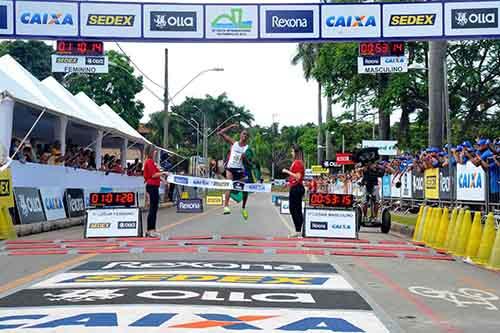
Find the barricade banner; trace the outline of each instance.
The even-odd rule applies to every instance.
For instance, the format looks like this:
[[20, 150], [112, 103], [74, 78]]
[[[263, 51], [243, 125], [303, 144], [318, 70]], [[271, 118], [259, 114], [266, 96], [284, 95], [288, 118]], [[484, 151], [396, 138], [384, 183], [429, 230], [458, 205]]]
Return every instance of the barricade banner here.
[[264, 193], [271, 192], [271, 184], [257, 183], [252, 183], [248, 184], [237, 181], [225, 180], [206, 178], [177, 175], [169, 175], [167, 179], [169, 183], [172, 183], [189, 187], [195, 187], [207, 189], [232, 190], [235, 190], [247, 192], [255, 192]]
[[384, 198], [390, 198], [391, 196], [391, 176], [389, 175], [384, 175], [382, 179], [382, 194]]
[[420, 172], [413, 172], [412, 175], [412, 197], [415, 199], [424, 199], [424, 173]]
[[391, 194], [390, 196], [394, 198], [400, 198], [401, 194], [401, 187], [398, 188], [396, 185], [399, 179], [399, 175], [395, 175], [391, 174], [390, 177]]
[[0, 207], [7, 208], [14, 207], [14, 199], [12, 181], [12, 177], [10, 169], [7, 168], [6, 170], [0, 172]]
[[66, 189], [65, 193], [65, 197], [67, 216], [70, 218], [76, 217], [80, 217], [85, 215], [85, 206], [83, 189]]
[[425, 170], [424, 176], [425, 190], [425, 199], [439, 199], [439, 169], [437, 168], [432, 168], [434, 169], [429, 169]]
[[26, 224], [46, 221], [46, 219], [42, 203], [40, 197], [39, 191], [37, 188], [25, 187], [14, 187], [14, 193], [16, 205], [20, 221], [18, 221], [22, 224]]
[[402, 197], [405, 198], [412, 198], [412, 173], [413, 172], [409, 171], [404, 173], [401, 177], [401, 185]]
[[62, 219], [66, 218], [66, 213], [64, 205], [64, 189], [60, 188], [44, 187], [40, 189], [40, 193], [47, 220], [49, 221], [53, 220]]
[[469, 161], [465, 164], [457, 164], [457, 175], [456, 190], [457, 200], [466, 201], [485, 201], [486, 193], [486, 185], [487, 187], [486, 176], [484, 171], [481, 167], [477, 167], [471, 162]]
[[454, 194], [451, 187], [451, 177], [453, 177], [454, 169], [452, 170], [452, 174], [450, 178], [450, 172], [449, 168], [443, 168], [439, 170], [439, 198], [442, 200], [449, 200], [453, 199], [453, 194]]

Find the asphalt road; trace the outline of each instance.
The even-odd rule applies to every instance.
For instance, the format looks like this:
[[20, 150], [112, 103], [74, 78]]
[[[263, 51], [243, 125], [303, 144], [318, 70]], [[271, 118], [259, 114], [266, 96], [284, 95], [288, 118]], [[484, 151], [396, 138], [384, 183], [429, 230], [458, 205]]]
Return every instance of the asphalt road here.
[[[498, 332], [500, 327], [500, 275], [459, 261], [433, 260], [433, 252], [416, 251], [414, 246], [393, 235], [382, 235], [376, 230], [362, 229], [360, 237], [365, 243], [355, 243], [285, 240], [292, 231], [290, 217], [279, 213], [271, 203], [270, 195], [255, 194], [250, 197], [248, 222], [244, 222], [237, 207], [233, 207], [233, 214], [224, 216], [221, 208], [209, 208], [202, 214], [177, 214], [173, 208], [160, 211], [159, 224], [163, 240], [137, 241], [133, 244], [94, 244], [97, 249], [116, 250], [120, 253], [98, 253], [93, 247], [82, 252], [79, 246], [61, 246], [83, 238], [83, 227], [76, 227], [22, 238], [23, 241], [53, 241], [49, 242], [15, 245], [1, 244], [0, 259], [0, 332], [229, 332], [234, 331], [263, 332]], [[33, 251], [62, 251], [69, 254], [12, 255]], [[422, 255], [424, 259], [412, 259], [415, 254]], [[35, 244], [41, 244], [42, 249], [34, 249]]]

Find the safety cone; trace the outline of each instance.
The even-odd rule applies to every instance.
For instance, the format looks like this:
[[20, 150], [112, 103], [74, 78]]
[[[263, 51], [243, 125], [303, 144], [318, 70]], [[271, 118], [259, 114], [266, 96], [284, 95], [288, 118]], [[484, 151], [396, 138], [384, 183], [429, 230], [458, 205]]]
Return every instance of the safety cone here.
[[433, 220], [435, 214], [436, 208], [430, 207], [429, 210], [429, 212], [425, 221], [425, 223], [423, 231], [422, 242], [426, 245], [427, 245], [430, 233], [431, 233], [432, 226]]
[[492, 249], [491, 256], [488, 263], [487, 268], [498, 271], [499, 269], [500, 271], [500, 227], [497, 232], [495, 241]]
[[442, 208], [437, 208], [436, 211], [433, 221], [431, 233], [429, 236], [428, 246], [434, 247], [436, 243], [437, 238], [440, 225], [440, 222], [442, 214]]
[[486, 223], [484, 228], [477, 255], [473, 260], [474, 263], [482, 265], [486, 264], [490, 258], [493, 246], [495, 239], [495, 222], [493, 213], [490, 212], [487, 216]]
[[417, 220], [417, 224], [415, 224], [415, 228], [413, 231], [413, 235], [412, 239], [413, 241], [417, 241], [418, 231], [418, 227], [419, 229], [422, 219], [422, 215], [424, 214], [425, 206], [420, 206], [420, 208], [418, 211]]
[[483, 232], [482, 228], [481, 219], [481, 213], [476, 211], [474, 218], [471, 229], [466, 248], [466, 258], [472, 258], [476, 256], [478, 251]]
[[461, 207], [458, 214], [457, 219], [453, 233], [450, 245], [448, 252], [451, 253], [455, 253], [457, 249], [459, 236], [460, 232], [462, 226], [465, 213], [464, 209], [462, 208]]
[[445, 242], [443, 248], [444, 250], [449, 251], [451, 242], [456, 224], [457, 220], [458, 210], [457, 208], [454, 208], [451, 215], [450, 223], [449, 223]]
[[447, 234], [449, 223], [449, 209], [445, 208], [441, 217], [439, 228], [437, 236], [437, 240], [435, 242], [435, 246], [433, 247], [440, 249], [441, 251], [444, 247], [445, 242]]
[[457, 243], [457, 248], [454, 254], [457, 256], [463, 256], [465, 255], [467, 243], [471, 229], [472, 225], [472, 221], [471, 214], [470, 210], [466, 210]]
[[7, 207], [0, 207], [0, 240], [13, 239], [15, 239], [17, 236], [15, 229], [13, 225], [11, 217]]

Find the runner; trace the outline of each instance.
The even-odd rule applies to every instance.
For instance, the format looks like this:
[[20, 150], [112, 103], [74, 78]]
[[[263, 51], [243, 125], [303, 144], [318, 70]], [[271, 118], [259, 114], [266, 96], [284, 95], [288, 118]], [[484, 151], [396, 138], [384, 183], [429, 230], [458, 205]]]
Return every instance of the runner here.
[[[243, 129], [240, 134], [239, 142], [224, 133], [230, 129], [240, 126], [237, 124], [233, 124], [219, 131], [218, 133], [225, 141], [231, 145], [230, 151], [227, 160], [225, 167], [226, 179], [230, 180], [243, 182], [247, 179], [245, 170], [244, 163], [247, 158], [246, 153], [249, 147], [248, 144], [249, 134], [247, 130]], [[248, 192], [242, 192], [242, 208], [241, 212], [244, 219], [248, 219], [248, 210], [246, 209], [246, 205], [248, 197]], [[224, 205], [224, 214], [230, 214], [229, 202], [231, 191], [227, 191], [226, 193]]]

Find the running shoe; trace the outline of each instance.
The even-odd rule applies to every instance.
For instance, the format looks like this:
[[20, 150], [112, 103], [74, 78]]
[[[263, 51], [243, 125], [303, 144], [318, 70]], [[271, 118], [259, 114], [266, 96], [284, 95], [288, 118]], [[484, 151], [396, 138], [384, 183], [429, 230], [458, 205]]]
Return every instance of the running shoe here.
[[226, 215], [231, 213], [231, 211], [229, 207], [224, 207], [224, 209], [223, 214]]
[[242, 208], [241, 212], [244, 219], [245, 220], [247, 220], [249, 216], [248, 211], [247, 209], [243, 208]]

